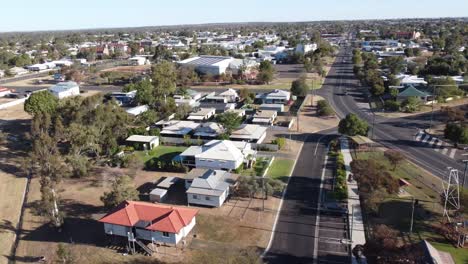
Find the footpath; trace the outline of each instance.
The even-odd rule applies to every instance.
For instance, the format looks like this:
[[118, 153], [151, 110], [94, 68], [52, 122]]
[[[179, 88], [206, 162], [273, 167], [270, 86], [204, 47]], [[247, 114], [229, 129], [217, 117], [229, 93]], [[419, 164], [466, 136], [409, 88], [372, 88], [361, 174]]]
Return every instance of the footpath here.
[[[344, 160], [345, 167], [348, 180], [347, 182], [348, 196], [347, 205], [348, 203], [348, 220], [350, 231], [350, 240], [351, 248], [354, 249], [358, 245], [363, 245], [366, 243], [364, 223], [362, 213], [359, 196], [357, 183], [354, 179], [350, 179], [351, 169], [350, 163], [352, 162], [352, 157], [350, 151], [348, 138], [342, 137], [340, 140], [340, 144], [341, 150]], [[352, 264], [367, 263], [365, 257], [360, 259], [360, 261], [352, 254]]]

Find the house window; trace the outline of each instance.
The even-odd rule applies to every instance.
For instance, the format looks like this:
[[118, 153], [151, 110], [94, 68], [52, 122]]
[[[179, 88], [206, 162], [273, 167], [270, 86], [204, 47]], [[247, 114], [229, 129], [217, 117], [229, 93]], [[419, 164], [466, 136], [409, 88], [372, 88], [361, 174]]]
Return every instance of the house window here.
[[197, 195], [193, 195], [193, 199], [198, 199], [198, 196]]
[[206, 201], [210, 201], [212, 199], [208, 196], [206, 196], [205, 199]]
[[169, 237], [169, 233], [167, 232], [163, 232], [162, 235], [164, 237]]

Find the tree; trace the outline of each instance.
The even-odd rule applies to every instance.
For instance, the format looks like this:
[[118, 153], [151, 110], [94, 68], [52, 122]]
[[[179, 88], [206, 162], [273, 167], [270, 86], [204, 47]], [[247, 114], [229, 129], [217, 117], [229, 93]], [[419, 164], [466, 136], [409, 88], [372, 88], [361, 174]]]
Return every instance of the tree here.
[[340, 120], [338, 128], [339, 133], [344, 134], [349, 136], [353, 136], [358, 135], [367, 136], [367, 135], [369, 128], [367, 122], [361, 119], [355, 114], [348, 114], [345, 118], [345, 119]]
[[421, 105], [421, 100], [417, 97], [412, 96], [410, 97], [409, 97], [402, 102], [402, 106], [405, 110], [405, 111], [410, 113], [418, 111]]
[[57, 260], [56, 263], [67, 264], [72, 264], [76, 263], [75, 257], [73, 255], [69, 247], [62, 243], [61, 243], [57, 245], [56, 256]]
[[319, 100], [317, 103], [317, 114], [320, 116], [330, 116], [334, 114], [334, 112], [330, 105], [329, 104], [326, 100]]
[[448, 123], [445, 128], [444, 131], [444, 137], [450, 140], [456, 144], [460, 143], [463, 144], [468, 144], [468, 127], [465, 125], [453, 123]]
[[291, 85], [291, 92], [292, 94], [297, 96], [304, 97], [306, 96], [310, 88], [308, 84], [305, 76], [301, 76], [301, 77], [293, 81]]
[[275, 72], [275, 70], [272, 63], [268, 61], [262, 61], [259, 66], [259, 72], [257, 76], [257, 78], [259, 82], [268, 84], [273, 80]]
[[137, 91], [135, 98], [135, 100], [138, 104], [143, 105], [149, 105], [154, 103], [155, 101], [154, 92], [154, 88], [150, 81], [148, 80], [143, 80], [129, 87], [129, 88]]
[[24, 108], [25, 111], [32, 115], [35, 115], [40, 112], [43, 113], [47, 113], [51, 114], [54, 113], [58, 105], [58, 100], [53, 94], [48, 91], [39, 91], [41, 92], [36, 92], [30, 95], [30, 97], [25, 101]]
[[392, 170], [395, 171], [396, 168], [398, 164], [399, 164], [406, 158], [398, 151], [389, 149], [384, 152], [384, 155], [389, 161], [393, 166]]
[[176, 89], [177, 73], [173, 63], [166, 61], [162, 61], [152, 67], [152, 80], [154, 88], [154, 97], [158, 99], [164, 99], [164, 97], [174, 93]]
[[116, 178], [112, 185], [110, 192], [106, 192], [101, 196], [101, 200], [106, 208], [113, 208], [121, 203], [126, 200], [138, 200], [138, 192], [133, 185], [133, 180], [128, 176], [124, 175]]
[[217, 116], [217, 120], [223, 127], [226, 131], [227, 134], [231, 134], [233, 130], [240, 126], [240, 125], [242, 121], [242, 117], [237, 114], [239, 113], [233, 112], [226, 112]]

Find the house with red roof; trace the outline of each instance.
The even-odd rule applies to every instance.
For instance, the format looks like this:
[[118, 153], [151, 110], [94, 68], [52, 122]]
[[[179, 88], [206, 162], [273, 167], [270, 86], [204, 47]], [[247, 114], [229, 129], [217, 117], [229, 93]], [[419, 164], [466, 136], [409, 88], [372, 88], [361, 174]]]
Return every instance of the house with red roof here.
[[195, 225], [196, 221], [196, 216], [199, 210], [188, 208], [175, 207], [138, 201], [124, 201], [110, 212], [98, 221], [104, 223], [104, 230], [106, 234], [126, 237], [144, 240], [162, 244], [176, 245], [189, 234]]

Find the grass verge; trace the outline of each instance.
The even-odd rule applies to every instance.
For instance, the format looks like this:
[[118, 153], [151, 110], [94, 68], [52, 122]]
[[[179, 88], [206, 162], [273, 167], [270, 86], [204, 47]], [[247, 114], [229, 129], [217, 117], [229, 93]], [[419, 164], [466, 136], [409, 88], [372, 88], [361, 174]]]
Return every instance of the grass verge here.
[[286, 183], [288, 178], [291, 173], [294, 162], [294, 160], [276, 158], [272, 163], [267, 173], [267, 176], [272, 178], [275, 179], [280, 180]]

